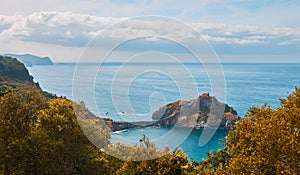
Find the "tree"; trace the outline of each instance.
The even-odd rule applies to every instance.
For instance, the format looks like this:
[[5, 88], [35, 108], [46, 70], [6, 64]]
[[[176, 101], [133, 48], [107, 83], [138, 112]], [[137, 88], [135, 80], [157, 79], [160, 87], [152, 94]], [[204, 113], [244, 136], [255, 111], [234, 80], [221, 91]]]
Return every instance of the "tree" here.
[[0, 173], [7, 174], [13, 174], [19, 172], [16, 174], [26, 174], [26, 167], [32, 164], [31, 158], [34, 147], [30, 142], [31, 138], [31, 133], [35, 126], [35, 123], [38, 117], [39, 111], [47, 106], [46, 100], [42, 97], [39, 89], [26, 87], [27, 88], [19, 89], [18, 91], [14, 90], [4, 94], [0, 99], [0, 166]]
[[[42, 96], [40, 90], [28, 87], [28, 89], [20, 89], [5, 93], [0, 99], [0, 174], [106, 174], [111, 171], [106, 162], [107, 157], [86, 138], [78, 123], [74, 109], [74, 105], [79, 105], [69, 100], [60, 98], [48, 100]], [[99, 138], [103, 141], [102, 147], [109, 143], [108, 139], [110, 133], [105, 131], [96, 123], [88, 119], [84, 119], [84, 112], [78, 114], [80, 119], [83, 123], [84, 127], [91, 127], [98, 131]], [[81, 108], [83, 112], [88, 109]]]
[[[43, 173], [52, 174], [101, 174], [106, 173], [106, 169], [105, 164], [100, 164], [102, 160], [97, 158], [100, 153], [96, 147], [90, 143], [90, 142], [84, 134], [77, 120], [75, 111], [74, 110], [74, 102], [66, 99], [54, 99], [49, 102], [49, 107], [40, 112], [36, 126], [38, 126], [34, 135], [38, 146], [38, 162], [43, 162], [39, 166]], [[91, 127], [98, 129], [100, 135], [103, 134], [101, 138], [103, 143], [108, 143], [109, 133], [104, 131], [97, 125], [90, 120], [80, 116], [80, 120], [85, 124]]]
[[[165, 149], [160, 151], [156, 151], [152, 153], [153, 157], [154, 155], [159, 156], [153, 159], [146, 159], [138, 161], [124, 160], [119, 169], [114, 173], [121, 175], [126, 174], [131, 175], [135, 175], [150, 174], [148, 175], [157, 174], [161, 175], [168, 174], [172, 175], [183, 174], [187, 174], [193, 171], [193, 167], [190, 162], [185, 153], [184, 154], [180, 148], [172, 153], [169, 152], [168, 148]], [[143, 158], [150, 158], [146, 156], [150, 150], [153, 151], [153, 149], [151, 149], [142, 143], [141, 145], [132, 147], [133, 146], [126, 146], [127, 150], [130, 150], [130, 154], [134, 157], [139, 155]], [[119, 146], [125, 146], [127, 145], [119, 144]], [[154, 144], [150, 142], [149, 144]], [[116, 144], [113, 145], [116, 146]]]
[[187, 156], [180, 148], [175, 151], [171, 154], [168, 147], [159, 151], [157, 147], [153, 142], [152, 143], [146, 135], [142, 135], [144, 136], [140, 140], [140, 144], [133, 146], [122, 144], [118, 142], [109, 146], [108, 152], [112, 155], [117, 156], [123, 160], [119, 165], [114, 174], [118, 174], [122, 175], [125, 174], [131, 175], [150, 174], [162, 174], [160, 175], [167, 174], [173, 175], [180, 174], [186, 174], [193, 171], [193, 167], [189, 160]]
[[210, 156], [207, 160], [202, 161], [199, 165], [198, 172], [209, 174], [300, 174], [300, 101], [300, 88], [296, 88], [295, 92], [287, 97], [287, 99], [281, 99], [281, 104], [280, 108], [274, 110], [265, 105], [261, 108], [255, 107], [251, 108], [245, 118], [234, 126], [234, 128], [229, 131], [225, 149], [214, 153], [214, 156]]

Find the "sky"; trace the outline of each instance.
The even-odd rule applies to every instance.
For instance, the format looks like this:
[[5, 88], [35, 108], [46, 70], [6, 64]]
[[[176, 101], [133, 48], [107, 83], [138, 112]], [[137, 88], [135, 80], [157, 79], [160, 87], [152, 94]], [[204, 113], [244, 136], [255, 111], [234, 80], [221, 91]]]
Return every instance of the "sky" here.
[[[114, 61], [119, 61], [120, 58], [149, 51], [154, 51], [171, 53], [184, 61], [189, 61], [189, 56], [184, 49], [180, 48], [180, 43], [188, 42], [198, 44], [193, 41], [202, 38], [208, 43], [222, 62], [300, 62], [300, 0], [294, 0], [201, 0], [180, 1], [176, 0], [130, 0], [126, 1], [120, 0], [43, 0], [39, 1], [33, 0], [1, 0], [0, 13], [0, 53], [31, 54], [42, 56], [48, 56], [55, 62], [76, 62], [80, 57], [82, 61], [97, 61], [99, 56], [109, 52], [111, 44], [139, 36], [147, 36], [129, 41], [116, 49]], [[89, 45], [96, 37], [102, 43], [95, 46]], [[159, 61], [159, 56], [147, 59], [151, 61]], [[148, 16], [155, 16], [155, 20], [149, 20]], [[190, 29], [196, 30], [198, 34], [193, 33]]]

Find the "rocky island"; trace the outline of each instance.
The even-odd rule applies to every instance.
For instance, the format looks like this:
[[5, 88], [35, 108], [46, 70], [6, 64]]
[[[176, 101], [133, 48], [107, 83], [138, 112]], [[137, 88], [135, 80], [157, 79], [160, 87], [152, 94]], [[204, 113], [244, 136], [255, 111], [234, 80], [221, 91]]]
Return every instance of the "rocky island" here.
[[206, 92], [204, 94], [195, 99], [187, 101], [182, 101], [182, 100], [163, 106], [153, 113], [152, 118], [157, 121], [156, 123], [161, 126], [176, 126], [187, 127], [204, 128], [208, 127], [210, 128], [215, 127], [224, 128], [228, 128], [236, 122], [242, 119], [238, 115], [236, 111], [231, 107], [226, 104], [220, 102], [213, 96], [206, 95]]
[[115, 121], [107, 119], [105, 121], [107, 125], [112, 131], [116, 131], [140, 127], [147, 127], [151, 126], [164, 127], [170, 127], [174, 126], [185, 127], [192, 127], [197, 129], [202, 128], [229, 128], [242, 118], [238, 116], [236, 111], [231, 107], [226, 104], [219, 102], [214, 96], [210, 96], [205, 93], [195, 99], [187, 101], [180, 100], [176, 102], [161, 107], [153, 113], [152, 117], [153, 121], [146, 121], [134, 122], [128, 123], [130, 122]]

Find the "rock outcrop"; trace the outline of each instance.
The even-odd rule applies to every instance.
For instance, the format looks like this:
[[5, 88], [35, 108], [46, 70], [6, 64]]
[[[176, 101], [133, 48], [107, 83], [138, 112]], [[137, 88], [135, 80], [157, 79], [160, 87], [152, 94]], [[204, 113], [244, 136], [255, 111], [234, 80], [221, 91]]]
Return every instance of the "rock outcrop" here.
[[111, 119], [107, 118], [102, 118], [102, 119], [105, 123], [107, 127], [111, 129], [112, 132], [123, 130], [134, 128], [140, 128], [152, 126], [154, 126], [158, 123], [155, 121], [147, 121], [131, 122], [119, 121], [115, 121]]
[[122, 121], [114, 121], [111, 119], [104, 119], [106, 124], [113, 132], [116, 131], [134, 128], [154, 126], [165, 127], [179, 126], [182, 127], [205, 128], [229, 128], [241, 119], [238, 115], [236, 111], [231, 107], [226, 104], [219, 102], [215, 97], [211, 96], [199, 96], [198, 98], [188, 101], [178, 101], [164, 106], [160, 108], [152, 114], [153, 121], [128, 122]]
[[160, 108], [155, 112], [153, 113], [152, 118], [157, 121], [156, 124], [162, 126], [172, 126], [193, 127], [200, 128], [211, 127], [228, 128], [236, 122], [242, 119], [238, 115], [236, 111], [231, 107], [226, 104], [219, 102], [215, 97], [211, 96], [199, 96], [198, 98], [188, 101], [178, 101], [167, 105]]

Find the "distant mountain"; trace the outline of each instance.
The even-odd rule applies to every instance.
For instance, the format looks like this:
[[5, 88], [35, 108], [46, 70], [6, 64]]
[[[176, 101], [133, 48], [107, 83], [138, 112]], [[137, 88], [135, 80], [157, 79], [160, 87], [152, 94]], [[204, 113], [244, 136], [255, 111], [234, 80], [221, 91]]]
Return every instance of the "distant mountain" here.
[[3, 56], [11, 57], [16, 58], [21, 62], [27, 67], [32, 67], [34, 65], [52, 65], [53, 63], [50, 59], [49, 57], [39, 57], [34, 55], [28, 54], [21, 55], [15, 54], [11, 54], [7, 53], [9, 54], [3, 54]]

